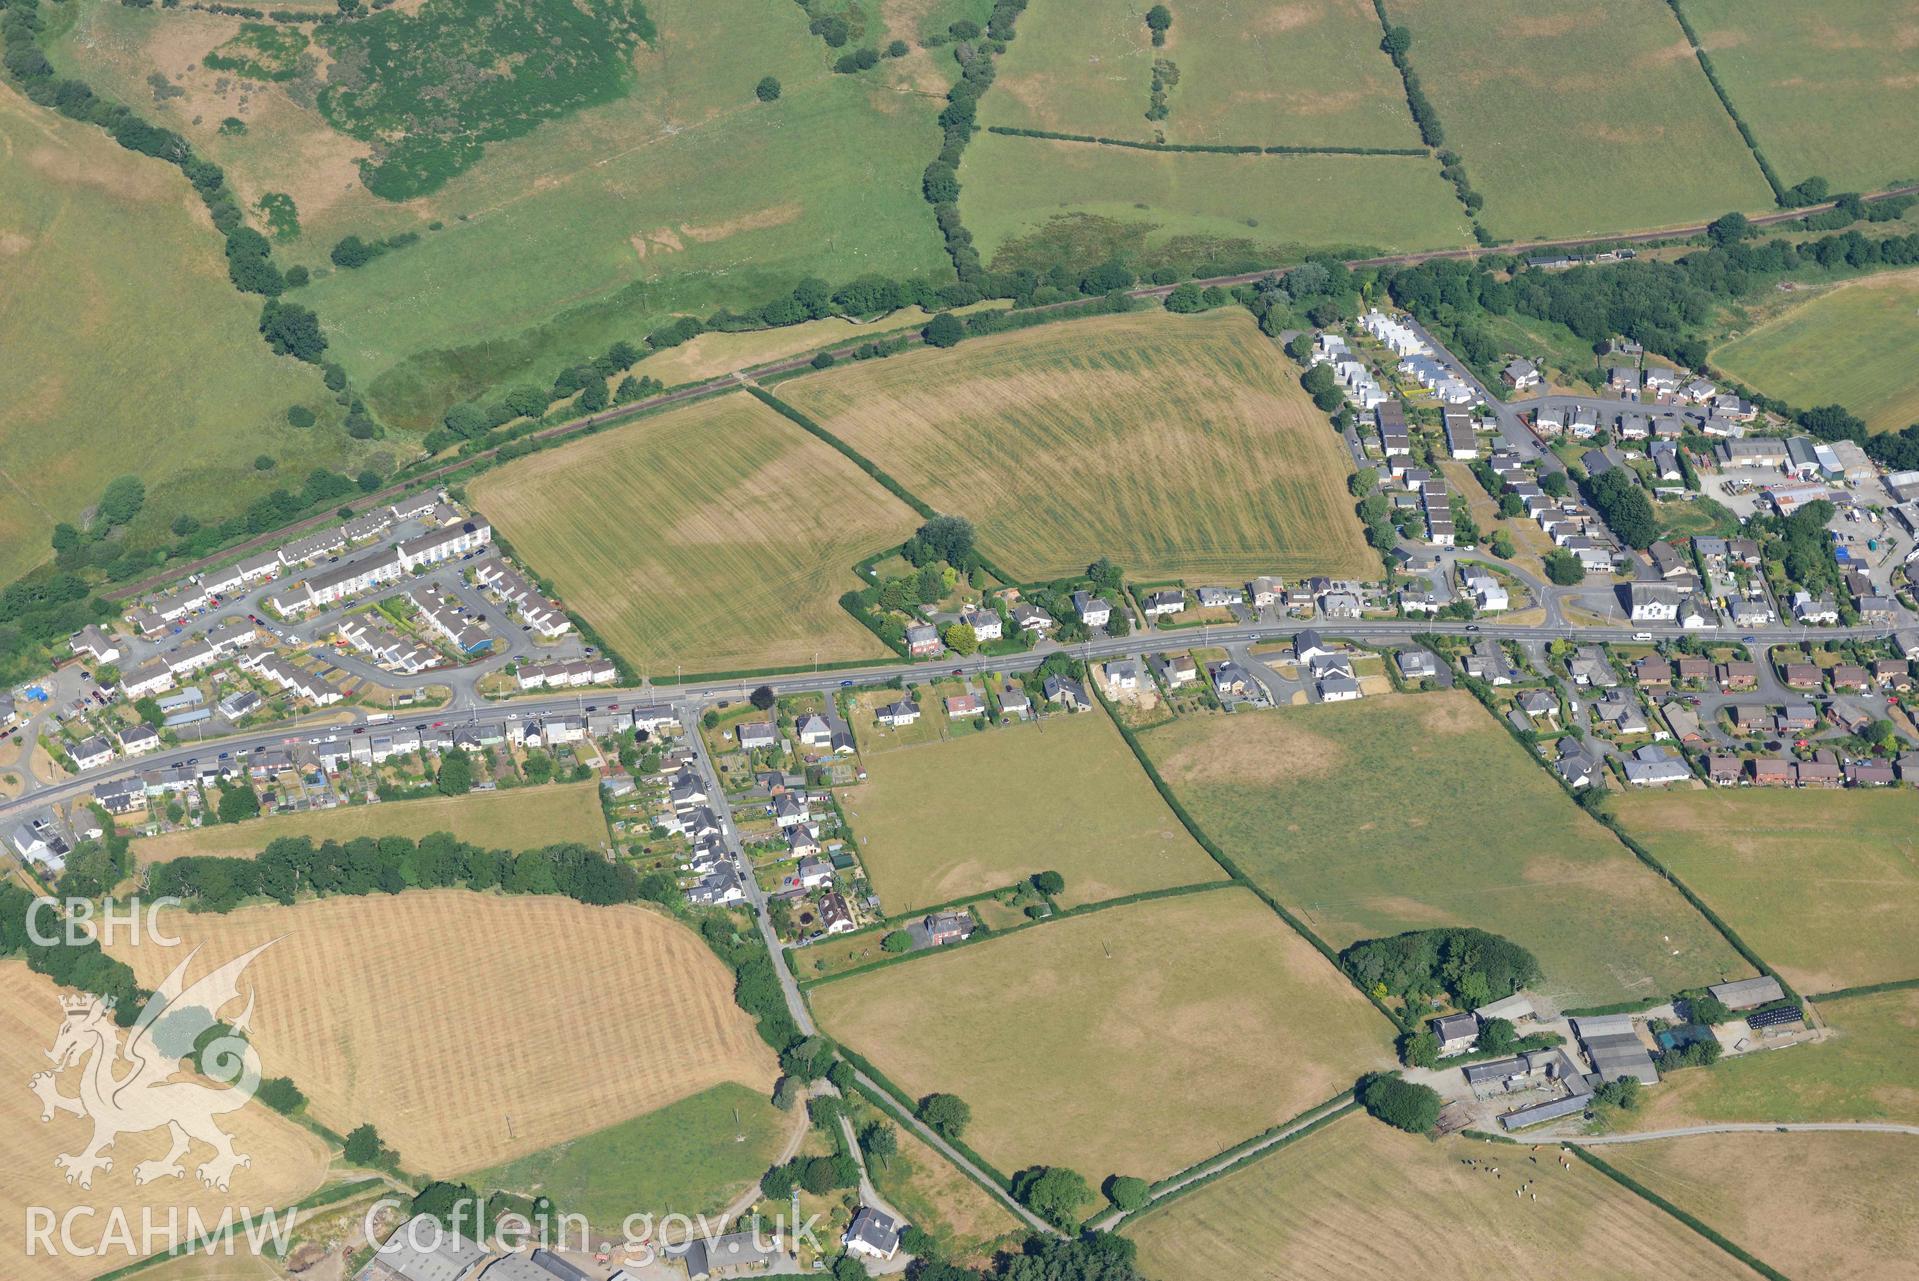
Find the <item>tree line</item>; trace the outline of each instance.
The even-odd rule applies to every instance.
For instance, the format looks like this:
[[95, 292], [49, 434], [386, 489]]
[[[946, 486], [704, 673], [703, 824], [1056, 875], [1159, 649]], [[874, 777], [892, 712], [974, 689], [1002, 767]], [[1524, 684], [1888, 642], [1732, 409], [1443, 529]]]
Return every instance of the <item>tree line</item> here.
[[594, 906], [633, 902], [642, 897], [641, 876], [630, 866], [609, 861], [597, 850], [572, 842], [516, 853], [482, 847], [441, 832], [416, 840], [397, 836], [316, 842], [305, 836], [276, 838], [256, 857], [192, 856], [154, 865], [145, 876], [149, 896], [176, 896], [205, 911], [227, 913], [247, 900], [263, 897], [288, 906], [303, 896], [396, 894], [410, 888], [458, 887], [478, 891], [496, 889], [515, 894], [560, 894]]

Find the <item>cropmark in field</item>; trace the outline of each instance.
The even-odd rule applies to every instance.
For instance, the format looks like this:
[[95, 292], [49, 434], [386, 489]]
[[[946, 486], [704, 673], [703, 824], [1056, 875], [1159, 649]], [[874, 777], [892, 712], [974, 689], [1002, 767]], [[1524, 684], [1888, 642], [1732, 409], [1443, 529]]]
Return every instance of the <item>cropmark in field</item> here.
[[1585, 815], [1467, 693], [1453, 693], [1377, 697], [1223, 717], [1188, 717], [1140, 735], [1150, 756], [1201, 827], [1253, 881], [1297, 912], [1331, 946], [1433, 926], [1476, 926], [1531, 949], [1544, 969], [1543, 992], [1564, 1008], [1666, 995], [1692, 985], [1749, 975], [1750, 969], [1708, 922], [1604, 828]]
[[1024, 582], [1074, 572], [1105, 555], [1137, 579], [1183, 575], [1243, 582], [1242, 574], [1376, 573], [1379, 558], [1366, 546], [1344, 483], [1352, 465], [1340, 438], [1299, 388], [1293, 366], [1243, 311], [1189, 317], [1152, 313], [1106, 317], [978, 339], [945, 351], [926, 350], [783, 383], [779, 393], [938, 510], [968, 516], [978, 527], [982, 549]]
[[1096, 1186], [1111, 1172], [1159, 1179], [1319, 1104], [1390, 1058], [1390, 1027], [1327, 961], [1251, 894], [1232, 888], [1146, 901], [1075, 916], [814, 987], [809, 995], [823, 1029], [867, 1058], [914, 1099], [932, 1092], [957, 1093], [973, 1110], [966, 1142], [1007, 1172], [1038, 1164], [1071, 1166]]
[[843, 456], [742, 392], [651, 417], [490, 471], [468, 486], [472, 501], [617, 653], [659, 675], [671, 665], [689, 673], [884, 656], [884, 645], [837, 604], [842, 593], [858, 588], [853, 563], [910, 536], [919, 518]]
[[[288, 1075], [307, 1094], [312, 1115], [340, 1133], [371, 1121], [407, 1169], [448, 1177], [519, 1157], [730, 1081], [769, 1091], [775, 1074], [774, 1057], [732, 998], [732, 976], [690, 929], [643, 907], [589, 907], [565, 898], [500, 896], [438, 890], [250, 908], [172, 921], [177, 933], [208, 958], [229, 958], [276, 938], [247, 973], [258, 994], [252, 1038], [270, 1075]], [[149, 941], [110, 949], [128, 961], [143, 984], [153, 984], [179, 961], [176, 951]]]

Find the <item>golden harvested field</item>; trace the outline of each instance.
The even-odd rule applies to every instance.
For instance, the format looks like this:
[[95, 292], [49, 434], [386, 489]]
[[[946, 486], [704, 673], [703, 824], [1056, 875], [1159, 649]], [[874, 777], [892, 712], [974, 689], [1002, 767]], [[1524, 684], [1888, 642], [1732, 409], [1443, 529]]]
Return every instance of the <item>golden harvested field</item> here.
[[1887, 1281], [1919, 1279], [1919, 1200], [1907, 1194], [1919, 1164], [1919, 1139], [1906, 1134], [1864, 1133], [1753, 1133], [1706, 1135], [1600, 1148], [1600, 1157], [1787, 1275], [1829, 1281]]
[[1749, 975], [1752, 971], [1701, 915], [1609, 832], [1584, 814], [1470, 695], [1460, 692], [1374, 696], [1355, 702], [1301, 706], [1222, 717], [1189, 716], [1140, 735], [1147, 752], [1198, 823], [1252, 881], [1293, 909], [1332, 947], [1434, 925], [1471, 925], [1502, 935], [1534, 952], [1545, 974], [1539, 991], [1562, 1008], [1606, 1004]]
[[1390, 1027], [1327, 961], [1251, 894], [1235, 888], [1142, 902], [1051, 922], [996, 939], [817, 986], [809, 994], [822, 1028], [871, 1060], [910, 1096], [954, 1092], [969, 1102], [974, 1116], [965, 1141], [1006, 1172], [1038, 1163], [1070, 1165], [1096, 1186], [1112, 1172], [1160, 1179], [1318, 1104], [1390, 1060]]
[[[770, 1089], [776, 1071], [772, 1055], [731, 997], [732, 976], [693, 933], [656, 913], [639, 907], [595, 908], [556, 897], [508, 898], [448, 890], [243, 909], [226, 916], [175, 917], [169, 925], [216, 964], [278, 937], [248, 972], [259, 993], [254, 1036], [269, 1075], [290, 1075], [308, 1096], [313, 1116], [340, 1132], [370, 1120], [410, 1170], [447, 1176], [512, 1159], [668, 1104], [726, 1080]], [[179, 954], [152, 945], [114, 948], [150, 986], [178, 962]]]
[[743, 668], [882, 656], [887, 650], [836, 602], [858, 583], [850, 569], [861, 558], [908, 537], [919, 522], [915, 514], [834, 450], [741, 392], [685, 407], [526, 458], [479, 477], [468, 487], [472, 500], [619, 654], [658, 673], [680, 663], [688, 673]]
[[1919, 978], [1919, 934], [1911, 926], [1919, 904], [1919, 847], [1914, 838], [1919, 802], [1907, 788], [1829, 794], [1751, 789], [1629, 794], [1618, 798], [1617, 813], [1628, 829], [1803, 994], [1883, 982]]
[[330, 811], [269, 816], [259, 820], [170, 833], [158, 837], [137, 839], [131, 848], [140, 864], [162, 862], [190, 855], [252, 857], [278, 837], [299, 836], [344, 842], [362, 836], [404, 836], [417, 839], [435, 832], [448, 832], [458, 839], [490, 847], [520, 850], [567, 842], [600, 846], [608, 839], [596, 782], [517, 788], [458, 797], [433, 798], [338, 808]]
[[968, 516], [979, 527], [982, 549], [1018, 578], [1029, 580], [1073, 572], [1104, 554], [1138, 578], [1264, 574], [1376, 574], [1379, 559], [1365, 544], [1344, 484], [1351, 462], [1337, 433], [1298, 388], [1293, 365], [1244, 311], [1233, 309], [1185, 318], [1157, 311], [1106, 317], [975, 339], [945, 351], [926, 350], [784, 383], [779, 393], [941, 511]]
[[[1572, 1169], [1563, 1168], [1547, 1146], [1534, 1165], [1525, 1149], [1452, 1138], [1437, 1142], [1398, 1131], [1356, 1113], [1128, 1225], [1124, 1232], [1139, 1243], [1141, 1273], [1164, 1281], [1312, 1277], [1320, 1281], [1418, 1275], [1426, 1281], [1531, 1281], [1543, 1277], [1576, 1277], [1584, 1281], [1662, 1281], [1666, 1278], [1751, 1278], [1756, 1274], [1665, 1213], [1575, 1159]], [[1513, 1195], [1526, 1180], [1533, 1183], [1527, 1195]]]
[[[44, 1053], [54, 1042], [63, 1018], [59, 1002], [63, 990], [17, 961], [0, 964], [0, 1098], [0, 1126], [9, 1136], [6, 1160], [0, 1162], [0, 1265], [5, 1275], [44, 1277], [54, 1281], [90, 1277], [145, 1256], [152, 1251], [114, 1249], [98, 1257], [48, 1256], [43, 1248], [27, 1263], [27, 1206], [49, 1207], [57, 1216], [75, 1205], [96, 1207], [99, 1215], [74, 1220], [73, 1235], [76, 1246], [104, 1245], [110, 1208], [121, 1207], [137, 1231], [142, 1207], [151, 1207], [162, 1223], [172, 1207], [185, 1219], [191, 1208], [212, 1224], [229, 1205], [237, 1210], [288, 1206], [313, 1192], [324, 1179], [331, 1157], [321, 1140], [255, 1102], [223, 1119], [237, 1152], [251, 1157], [252, 1165], [234, 1171], [228, 1193], [205, 1188], [193, 1169], [212, 1154], [208, 1147], [197, 1143], [182, 1161], [188, 1171], [182, 1179], [160, 1179], [136, 1187], [133, 1171], [138, 1162], [163, 1158], [169, 1146], [165, 1129], [119, 1136], [112, 1149], [113, 1168], [96, 1173], [88, 1191], [69, 1184], [54, 1163], [55, 1155], [82, 1152], [93, 1129], [89, 1121], [63, 1113], [42, 1125], [40, 1101], [26, 1088], [30, 1078], [49, 1067]], [[66, 1072], [56, 1081], [63, 1095], [75, 1095], [80, 1071]]]
[[1149, 890], [1226, 879], [1224, 871], [1194, 842], [1158, 795], [1103, 712], [1089, 712], [868, 755], [868, 780], [842, 794], [863, 862], [889, 914], [928, 906], [999, 888], [1043, 870], [1057, 870], [1067, 882], [1060, 900], [1070, 906]]

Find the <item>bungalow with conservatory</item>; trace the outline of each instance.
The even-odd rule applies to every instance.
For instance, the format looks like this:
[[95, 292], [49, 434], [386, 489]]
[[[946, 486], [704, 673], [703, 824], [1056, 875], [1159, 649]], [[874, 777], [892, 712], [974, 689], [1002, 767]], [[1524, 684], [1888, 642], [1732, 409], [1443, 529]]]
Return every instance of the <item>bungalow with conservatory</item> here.
[[1213, 586], [1202, 586], [1197, 589], [1196, 593], [1200, 606], [1204, 608], [1226, 608], [1243, 603], [1243, 596], [1241, 592], [1229, 588]]
[[957, 720], [975, 717], [983, 713], [985, 705], [979, 695], [970, 692], [945, 698], [944, 703], [946, 714], [949, 720]]
[[749, 751], [772, 748], [777, 740], [775, 726], [769, 722], [746, 722], [739, 726], [736, 732], [736, 736], [740, 749]]
[[1739, 757], [1728, 755], [1711, 755], [1708, 762], [1708, 778], [1713, 785], [1723, 787], [1738, 786], [1744, 779], [1744, 763]]
[[1009, 685], [1000, 696], [999, 701], [1002, 717], [1014, 717], [1023, 720], [1030, 716], [1032, 711], [1030, 699], [1018, 685]]

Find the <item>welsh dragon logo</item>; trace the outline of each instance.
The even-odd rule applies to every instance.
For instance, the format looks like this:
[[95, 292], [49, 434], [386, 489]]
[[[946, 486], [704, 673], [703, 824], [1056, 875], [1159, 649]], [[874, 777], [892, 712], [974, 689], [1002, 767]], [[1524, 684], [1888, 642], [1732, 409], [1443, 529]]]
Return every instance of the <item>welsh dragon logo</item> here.
[[[61, 997], [64, 1020], [47, 1056], [55, 1066], [32, 1077], [29, 1086], [43, 1104], [43, 1123], [62, 1112], [93, 1121], [93, 1137], [81, 1152], [54, 1158], [67, 1180], [86, 1190], [97, 1171], [113, 1169], [109, 1150], [118, 1136], [167, 1128], [171, 1147], [164, 1157], [137, 1163], [132, 1171], [137, 1185], [186, 1174], [181, 1161], [195, 1141], [212, 1147], [213, 1157], [196, 1167], [199, 1180], [210, 1187], [226, 1191], [234, 1169], [252, 1164], [249, 1157], [236, 1151], [217, 1119], [247, 1105], [261, 1081], [257, 1051], [244, 1039], [253, 1011], [253, 993], [249, 989], [244, 1010], [198, 1050], [199, 1074], [220, 1083], [217, 1087], [182, 1075], [182, 1062], [209, 1029], [220, 1026], [219, 1011], [242, 996], [237, 981], [253, 960], [276, 940], [270, 940], [187, 985], [184, 975], [199, 949], [190, 952], [148, 999], [123, 1040], [110, 1003], [91, 995]], [[57, 1078], [78, 1067], [78, 1095], [60, 1094]]]

